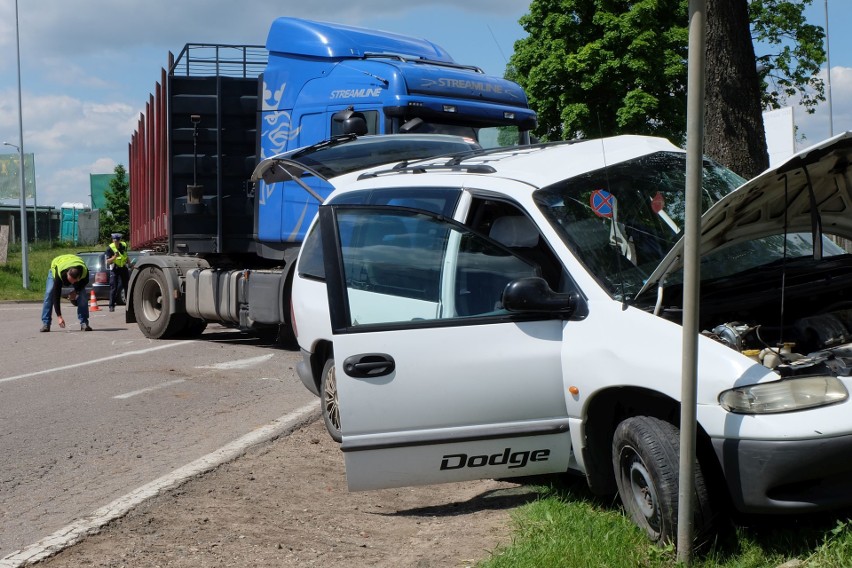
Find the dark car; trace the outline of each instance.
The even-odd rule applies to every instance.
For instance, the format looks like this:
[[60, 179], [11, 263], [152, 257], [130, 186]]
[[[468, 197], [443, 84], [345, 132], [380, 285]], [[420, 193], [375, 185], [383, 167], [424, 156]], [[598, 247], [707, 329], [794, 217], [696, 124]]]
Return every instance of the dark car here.
[[[85, 262], [87, 266], [89, 274], [89, 282], [86, 287], [85, 292], [85, 301], [90, 301], [91, 290], [94, 290], [96, 299], [108, 301], [110, 294], [110, 283], [112, 276], [112, 272], [106, 264], [106, 256], [105, 252], [78, 252], [77, 256], [81, 257]], [[131, 270], [138, 257], [144, 255], [149, 254], [149, 251], [128, 251], [128, 263]], [[63, 286], [62, 293], [62, 298], [67, 298], [73, 288], [72, 286]], [[118, 304], [125, 304], [124, 292], [119, 299]]]
[[[89, 281], [85, 290], [85, 302], [90, 300], [91, 289], [95, 291], [95, 297], [99, 300], [109, 300], [110, 288], [110, 276], [111, 274], [106, 265], [104, 252], [78, 252], [77, 255], [86, 263], [89, 275]], [[70, 286], [63, 286], [62, 293], [62, 298], [67, 298], [74, 287]]]

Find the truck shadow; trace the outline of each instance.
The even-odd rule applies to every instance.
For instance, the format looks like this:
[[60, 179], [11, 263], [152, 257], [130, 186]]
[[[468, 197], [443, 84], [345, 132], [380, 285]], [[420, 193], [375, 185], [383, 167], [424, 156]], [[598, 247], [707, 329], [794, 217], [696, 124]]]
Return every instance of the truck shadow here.
[[192, 338], [193, 340], [234, 345], [236, 344], [253, 346], [263, 348], [297, 352], [299, 347], [296, 341], [288, 337], [282, 338], [276, 330], [263, 333], [254, 333], [242, 331], [217, 324], [211, 324], [202, 335]]

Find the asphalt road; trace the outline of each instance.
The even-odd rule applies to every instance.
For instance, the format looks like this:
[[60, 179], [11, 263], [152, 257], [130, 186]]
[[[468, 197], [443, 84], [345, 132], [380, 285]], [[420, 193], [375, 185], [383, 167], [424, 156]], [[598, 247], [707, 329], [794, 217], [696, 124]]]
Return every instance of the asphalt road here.
[[145, 338], [134, 324], [125, 324], [123, 307], [110, 314], [104, 306], [89, 317], [94, 332], [80, 332], [73, 306], [64, 301], [63, 312], [70, 324], [62, 331], [54, 322], [51, 333], [39, 333], [41, 304], [0, 303], [0, 460], [0, 558], [27, 546], [137, 488], [201, 458], [317, 399], [302, 386], [294, 371], [298, 353], [217, 325], [211, 325], [199, 341], [154, 341]]

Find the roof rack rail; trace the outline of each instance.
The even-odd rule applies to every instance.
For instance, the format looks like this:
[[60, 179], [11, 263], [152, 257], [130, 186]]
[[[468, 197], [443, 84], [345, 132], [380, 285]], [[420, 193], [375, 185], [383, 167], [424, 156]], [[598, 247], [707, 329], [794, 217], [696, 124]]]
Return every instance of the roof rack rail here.
[[[392, 173], [424, 173], [428, 171], [452, 171], [487, 174], [496, 172], [495, 168], [487, 163], [487, 157], [499, 155], [505, 157], [528, 152], [555, 145], [575, 143], [577, 140], [539, 143], [521, 146], [501, 147], [477, 150], [455, 154], [448, 156], [419, 159], [414, 162], [402, 161], [387, 169], [377, 170], [361, 174], [357, 180], [373, 178]], [[465, 163], [466, 160], [477, 160], [477, 163]], [[479, 161], [485, 157], [485, 161]]]
[[454, 164], [449, 162], [442, 164], [432, 164], [410, 165], [403, 163], [398, 164], [389, 169], [364, 173], [356, 179], [360, 180], [378, 177], [385, 174], [408, 173], [418, 174], [430, 171], [448, 171], [487, 174], [495, 173], [496, 169], [490, 165], [482, 164]]

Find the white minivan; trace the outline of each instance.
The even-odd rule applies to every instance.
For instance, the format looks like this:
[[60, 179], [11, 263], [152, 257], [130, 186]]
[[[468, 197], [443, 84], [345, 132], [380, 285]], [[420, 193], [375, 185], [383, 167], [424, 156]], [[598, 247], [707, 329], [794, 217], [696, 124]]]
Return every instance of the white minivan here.
[[[342, 442], [350, 490], [566, 472], [583, 475], [594, 493], [618, 493], [631, 518], [655, 541], [671, 540], [676, 533], [681, 370], [685, 153], [662, 139], [621, 135], [614, 138], [485, 151], [368, 170], [330, 195], [302, 247], [293, 284], [292, 313], [304, 360], [298, 371], [307, 387], [322, 396], [326, 423]], [[842, 134], [803, 152], [748, 182], [707, 159], [703, 168], [697, 409], [696, 529], [710, 532], [727, 507], [750, 513], [794, 513], [852, 506], [852, 402], [852, 256], [836, 243], [852, 237], [852, 133]]]

